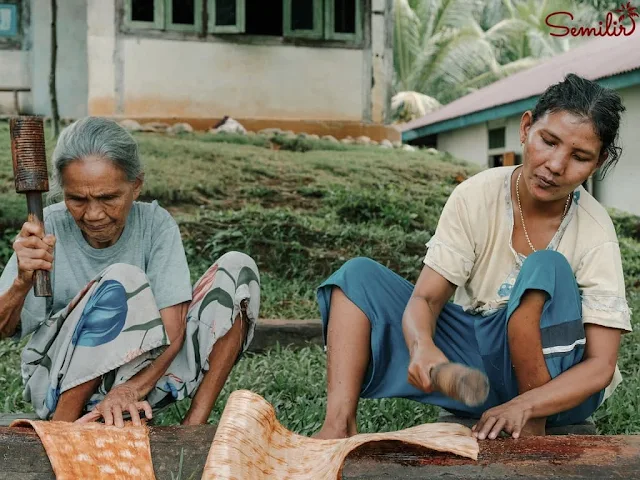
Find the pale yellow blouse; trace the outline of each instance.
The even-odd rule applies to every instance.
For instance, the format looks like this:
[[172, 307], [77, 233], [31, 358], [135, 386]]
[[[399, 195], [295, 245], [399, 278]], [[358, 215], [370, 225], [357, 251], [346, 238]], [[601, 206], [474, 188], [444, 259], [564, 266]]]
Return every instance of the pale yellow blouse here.
[[[473, 176], [456, 187], [443, 209], [435, 234], [428, 243], [424, 263], [457, 286], [453, 301], [471, 313], [487, 315], [506, 305], [523, 261], [525, 257], [515, 251], [512, 245], [512, 235], [514, 222], [509, 180], [516, 167], [500, 167], [486, 170]], [[558, 251], [566, 257], [575, 275], [582, 298], [582, 323], [591, 323], [619, 329], [626, 333], [631, 331], [631, 313], [626, 300], [624, 280], [620, 250], [614, 226], [606, 210], [582, 187], [578, 187], [573, 194], [573, 201], [561, 225], [547, 248]], [[622, 379], [618, 367], [604, 397], [609, 396]]]

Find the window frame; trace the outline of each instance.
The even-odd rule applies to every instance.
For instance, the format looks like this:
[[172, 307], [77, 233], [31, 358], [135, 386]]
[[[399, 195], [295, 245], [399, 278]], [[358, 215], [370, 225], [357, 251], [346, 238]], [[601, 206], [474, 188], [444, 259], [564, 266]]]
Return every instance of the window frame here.
[[363, 8], [363, 0], [354, 0], [356, 9], [355, 14], [355, 33], [343, 33], [335, 31], [335, 0], [324, 0], [325, 20], [325, 26], [324, 37], [326, 40], [347, 41], [358, 43], [362, 41], [363, 31], [362, 20], [363, 16], [362, 12]]
[[313, 0], [314, 28], [309, 30], [292, 30], [292, 18], [291, 13], [293, 0], [283, 0], [283, 38], [302, 38], [324, 40], [324, 9], [323, 0]]
[[165, 12], [165, 29], [170, 31], [193, 32], [200, 32], [202, 28], [202, 0], [194, 0], [194, 25], [182, 24], [177, 24], [173, 23], [173, 13], [172, 4], [173, 0], [164, 0], [165, 4], [164, 8]]
[[[281, 36], [271, 36], [246, 34], [246, 0], [236, 0], [236, 25], [215, 26], [216, 0], [195, 0], [196, 25], [172, 24], [172, 0], [154, 0], [154, 22], [132, 21], [132, 0], [115, 0], [120, 6], [120, 29], [124, 34], [139, 35], [157, 39], [164, 38], [175, 40], [185, 40], [200, 37], [204, 40], [215, 41], [232, 41], [245, 44], [280, 45], [294, 44], [312, 47], [318, 46], [332, 48], [362, 49], [364, 45], [364, 19], [366, 8], [365, 0], [356, 0], [356, 33], [335, 33], [335, 26], [334, 0], [313, 0], [314, 16], [314, 28], [310, 30], [291, 30], [291, 13], [292, 0], [281, 0], [283, 5], [283, 31]], [[3, 41], [12, 37], [0, 37], [0, 48], [3, 48]], [[21, 1], [19, 0], [3, 0], [10, 3]]]
[[215, 24], [216, 0], [208, 0], [207, 9], [208, 17], [207, 34], [215, 34], [213, 35], [228, 33], [245, 33], [246, 29], [246, 18], [245, 14], [246, 10], [246, 0], [236, 0], [236, 25], [227, 25], [219, 26]]
[[[498, 126], [489, 127], [487, 131], [487, 143], [488, 151], [498, 151], [506, 149], [507, 141], [507, 132], [506, 125], [502, 125]], [[502, 145], [491, 147], [491, 133], [502, 129], [502, 135], [501, 142], [502, 140]]]
[[127, 27], [138, 30], [153, 30], [151, 29], [161, 30], [165, 30], [165, 0], [154, 0], [154, 22], [138, 21], [132, 20], [132, 2], [135, 0], [125, 0], [124, 23]]
[[5, 39], [12, 40], [17, 38], [20, 34], [20, 17], [21, 19], [19, 8], [18, 9], [19, 4], [13, 3], [7, 3], [2, 2], [0, 5], [4, 10], [7, 6], [9, 11], [12, 11], [12, 24], [8, 33], [0, 33], [0, 38]]

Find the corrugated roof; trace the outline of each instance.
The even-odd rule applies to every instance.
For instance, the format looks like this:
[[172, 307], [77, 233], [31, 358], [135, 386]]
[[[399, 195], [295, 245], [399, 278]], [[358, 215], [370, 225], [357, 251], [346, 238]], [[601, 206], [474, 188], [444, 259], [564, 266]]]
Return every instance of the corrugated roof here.
[[597, 80], [640, 68], [640, 30], [629, 37], [598, 37], [562, 54], [550, 58], [529, 69], [522, 71], [500, 80], [472, 93], [460, 98], [425, 116], [399, 126], [400, 131], [404, 132], [455, 118], [539, 95], [549, 86], [560, 81], [570, 72], [591, 80]]

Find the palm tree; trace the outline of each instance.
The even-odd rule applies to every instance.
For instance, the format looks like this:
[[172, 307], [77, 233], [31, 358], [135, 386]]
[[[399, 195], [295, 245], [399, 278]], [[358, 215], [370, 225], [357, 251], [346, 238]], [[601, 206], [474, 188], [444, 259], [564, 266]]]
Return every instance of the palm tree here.
[[[574, 12], [581, 18], [594, 18], [594, 8], [587, 4], [579, 4], [572, 0], [394, 0], [395, 29], [394, 62], [395, 67], [394, 90], [396, 95], [392, 104], [405, 114], [397, 120], [406, 121], [406, 113], [433, 109], [518, 71], [529, 68], [542, 59], [568, 50], [570, 46], [568, 39], [550, 36], [550, 28], [544, 21], [552, 11], [567, 10]], [[416, 92], [410, 95], [400, 92]]]

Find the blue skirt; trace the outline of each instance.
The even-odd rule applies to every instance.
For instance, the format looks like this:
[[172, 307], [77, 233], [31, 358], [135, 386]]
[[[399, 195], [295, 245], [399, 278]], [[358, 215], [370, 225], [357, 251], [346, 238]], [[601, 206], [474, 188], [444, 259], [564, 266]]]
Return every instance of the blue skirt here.
[[[530, 289], [545, 291], [548, 295], [540, 322], [543, 353], [550, 376], [554, 378], [582, 360], [585, 344], [585, 333], [581, 318], [581, 300], [576, 281], [570, 266], [563, 255], [553, 251], [545, 250], [531, 254], [524, 262], [506, 306], [488, 316], [470, 314], [454, 303], [446, 304], [437, 321], [434, 341], [451, 362], [458, 362], [485, 372], [490, 381], [490, 393], [485, 403], [476, 407], [470, 407], [436, 392], [426, 393], [410, 385], [407, 380], [409, 356], [402, 329], [402, 316], [414, 288], [411, 283], [373, 260], [361, 257], [350, 260], [319, 286], [317, 294], [323, 325], [325, 344], [330, 307], [331, 292], [334, 287], [340, 288], [349, 299], [364, 312], [371, 323], [371, 358], [361, 390], [361, 398], [401, 397], [439, 406], [459, 416], [479, 418], [485, 410], [509, 401], [518, 395], [518, 387], [511, 361], [507, 333], [508, 320], [519, 304], [524, 293]], [[588, 418], [600, 405], [604, 394], [603, 389], [572, 409], [547, 418], [547, 426], [559, 426], [579, 423]]]

